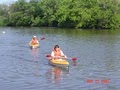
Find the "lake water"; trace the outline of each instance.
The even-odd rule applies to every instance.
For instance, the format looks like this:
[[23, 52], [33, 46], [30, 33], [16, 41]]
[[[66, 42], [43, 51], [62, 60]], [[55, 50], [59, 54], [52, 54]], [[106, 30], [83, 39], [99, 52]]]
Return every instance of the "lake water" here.
[[[120, 30], [79, 30], [65, 29], [47, 28], [43, 28], [31, 27], [33, 28], [25, 27], [0, 27], [0, 47], [1, 45], [0, 52], [0, 90], [120, 90]], [[75, 62], [70, 59], [68, 59], [68, 60], [70, 64], [69, 70], [62, 68], [54, 67], [49, 64], [48, 61], [45, 56], [48, 54], [50, 54], [53, 47], [53, 46], [57, 44], [58, 44], [66, 55], [70, 58], [76, 57], [77, 61]], [[40, 42], [40, 48], [31, 50], [28, 45], [29, 42], [35, 34], [38, 38]], [[41, 39], [42, 37], [46, 38], [42, 41]]]

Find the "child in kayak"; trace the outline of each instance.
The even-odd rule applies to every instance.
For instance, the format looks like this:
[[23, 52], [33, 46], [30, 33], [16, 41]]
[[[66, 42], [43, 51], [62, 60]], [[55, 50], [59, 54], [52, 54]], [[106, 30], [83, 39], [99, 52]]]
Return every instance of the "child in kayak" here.
[[58, 45], [55, 45], [52, 52], [51, 51], [51, 56], [56, 59], [58, 59], [67, 58], [66, 54], [65, 56], [63, 52]]

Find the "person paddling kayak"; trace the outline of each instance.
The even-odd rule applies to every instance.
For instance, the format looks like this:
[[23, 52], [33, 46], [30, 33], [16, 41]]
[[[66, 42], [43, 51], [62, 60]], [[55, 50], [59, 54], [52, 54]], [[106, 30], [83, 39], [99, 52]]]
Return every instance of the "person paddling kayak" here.
[[65, 56], [63, 52], [58, 45], [55, 45], [53, 48], [52, 53], [51, 51], [51, 56], [56, 59], [67, 58], [66, 54]]
[[32, 45], [39, 44], [39, 42], [36, 36], [33, 36], [33, 37], [29, 44], [31, 45], [32, 43]]

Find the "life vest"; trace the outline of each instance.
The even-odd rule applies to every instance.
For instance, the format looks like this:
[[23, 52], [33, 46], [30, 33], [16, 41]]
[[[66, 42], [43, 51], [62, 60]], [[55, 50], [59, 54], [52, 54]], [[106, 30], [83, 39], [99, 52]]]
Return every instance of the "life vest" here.
[[55, 56], [61, 56], [61, 50], [59, 49], [58, 51], [54, 50], [53, 49], [54, 55]]
[[31, 43], [33, 44], [37, 44], [38, 42], [38, 40], [36, 39], [32, 39]]

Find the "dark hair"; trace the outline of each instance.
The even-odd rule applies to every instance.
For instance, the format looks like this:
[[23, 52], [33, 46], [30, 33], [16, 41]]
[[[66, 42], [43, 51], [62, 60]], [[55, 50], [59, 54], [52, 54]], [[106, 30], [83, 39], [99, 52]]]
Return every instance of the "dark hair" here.
[[56, 45], [55, 44], [54, 49], [59, 48], [59, 47], [60, 46]]

